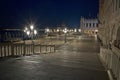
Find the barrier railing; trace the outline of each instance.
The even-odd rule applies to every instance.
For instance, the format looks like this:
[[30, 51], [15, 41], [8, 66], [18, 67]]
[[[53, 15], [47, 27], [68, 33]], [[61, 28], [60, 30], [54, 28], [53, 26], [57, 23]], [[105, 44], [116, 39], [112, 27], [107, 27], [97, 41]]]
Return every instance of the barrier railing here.
[[48, 53], [55, 52], [55, 45], [45, 45], [37, 44], [35, 45], [31, 44], [17, 43], [16, 44], [10, 43], [0, 43], [0, 57], [16, 56], [27, 55], [37, 54], [42, 53]]
[[112, 45], [112, 49], [109, 49], [101, 47], [100, 52], [100, 56], [105, 65], [107, 66], [108, 70], [110, 70], [113, 74], [114, 77], [118, 80], [120, 80], [120, 51], [119, 53], [120, 50], [113, 46]]

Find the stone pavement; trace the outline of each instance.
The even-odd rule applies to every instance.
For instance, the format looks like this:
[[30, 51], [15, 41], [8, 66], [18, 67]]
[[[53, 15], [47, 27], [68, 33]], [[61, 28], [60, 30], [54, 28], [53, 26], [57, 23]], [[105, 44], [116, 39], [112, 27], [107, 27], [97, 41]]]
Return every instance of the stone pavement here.
[[28, 56], [19, 57], [17, 58], [1, 59], [0, 62], [0, 80], [109, 80], [108, 77], [107, 73], [105, 69], [102, 65], [100, 61], [98, 56], [99, 52], [99, 45], [97, 41], [93, 38], [80, 38], [82, 39], [77, 39], [70, 43], [71, 44], [66, 44], [61, 46], [57, 49], [56, 53], [44, 54]]

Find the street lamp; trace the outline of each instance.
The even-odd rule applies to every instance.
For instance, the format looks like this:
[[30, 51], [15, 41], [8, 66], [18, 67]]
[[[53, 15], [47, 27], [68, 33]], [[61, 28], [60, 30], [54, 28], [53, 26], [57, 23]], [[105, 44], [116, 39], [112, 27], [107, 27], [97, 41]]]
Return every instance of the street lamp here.
[[24, 31], [25, 33], [28, 29], [29, 28], [25, 27]]
[[37, 30], [34, 30], [34, 34], [36, 35], [37, 34]]
[[57, 29], [57, 33], [58, 32], [61, 30]]
[[33, 24], [32, 26], [31, 24], [30, 29], [33, 30], [34, 28]]
[[66, 27], [63, 31], [65, 35], [65, 44], [67, 42], [66, 39], [66, 34], [68, 30], [67, 29]]
[[75, 34], [77, 31], [77, 29], [74, 29]]
[[33, 36], [37, 34], [37, 30], [33, 28], [35, 27], [32, 25], [29, 26], [31, 27], [25, 27], [24, 31], [27, 35], [27, 36], [31, 37], [32, 40], [32, 44], [34, 44], [33, 40]]
[[50, 31], [49, 27], [48, 29], [47, 27], [45, 30], [45, 34], [46, 32], [48, 37], [48, 34]]
[[28, 31], [26, 32], [28, 36], [30, 35], [30, 31]]
[[51, 44], [51, 36], [49, 35], [51, 31], [49, 30], [51, 29], [47, 28], [45, 30], [46, 36], [46, 40], [47, 38], [50, 44]]
[[79, 29], [79, 32], [81, 32], [81, 29]]
[[49, 32], [50, 30], [51, 29], [47, 28], [46, 27], [45, 32]]

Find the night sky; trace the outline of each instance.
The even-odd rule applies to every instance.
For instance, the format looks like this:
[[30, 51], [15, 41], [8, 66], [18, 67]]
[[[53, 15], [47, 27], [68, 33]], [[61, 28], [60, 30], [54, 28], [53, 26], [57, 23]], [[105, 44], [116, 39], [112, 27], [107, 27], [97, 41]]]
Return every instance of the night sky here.
[[37, 26], [41, 28], [44, 26], [45, 27], [55, 27], [57, 25], [64, 24], [68, 25], [72, 27], [78, 27], [80, 23], [80, 17], [82, 16], [89, 17], [97, 17], [98, 11], [98, 0], [0, 0], [0, 27], [4, 27], [11, 28], [11, 27], [16, 28], [21, 28], [28, 24], [33, 23]]

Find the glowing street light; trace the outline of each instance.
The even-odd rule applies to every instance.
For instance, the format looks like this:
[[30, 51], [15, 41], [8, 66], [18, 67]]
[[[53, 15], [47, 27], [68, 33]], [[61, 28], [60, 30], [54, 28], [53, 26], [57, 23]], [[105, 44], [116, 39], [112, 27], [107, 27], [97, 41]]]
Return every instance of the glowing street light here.
[[[33, 55], [34, 53], [34, 47], [33, 36], [37, 34], [37, 30], [33, 28], [35, 27], [32, 25], [28, 26], [30, 27], [25, 27], [24, 31], [27, 35], [27, 36], [31, 38], [33, 49]], [[24, 42], [25, 44], [25, 39]]]
[[66, 39], [66, 34], [68, 31], [66, 27], [63, 31], [65, 34], [65, 44], [67, 42]]
[[30, 31], [28, 31], [26, 32], [28, 36], [30, 35]]
[[50, 32], [50, 29], [48, 28], [45, 29], [46, 32]]
[[66, 34], [68, 30], [66, 29], [68, 28], [66, 28], [62, 31]]
[[46, 27], [45, 32], [48, 37], [48, 33], [51, 31], [49, 30], [51, 29], [47, 28]]
[[30, 25], [30, 29], [33, 30], [34, 28], [34, 26], [32, 25]]
[[30, 38], [31, 36], [32, 42], [33, 44], [33, 36], [37, 34], [37, 30], [33, 28], [35, 27], [32, 25], [29, 26], [31, 27], [25, 27], [24, 31]]
[[37, 34], [37, 30], [34, 30], [34, 34], [36, 35]]
[[81, 32], [81, 29], [79, 29], [79, 32]]
[[24, 32], [27, 32], [28, 29], [29, 28], [25, 27]]
[[58, 32], [61, 30], [57, 29], [57, 33]]
[[74, 29], [74, 32], [77, 32], [77, 29]]

